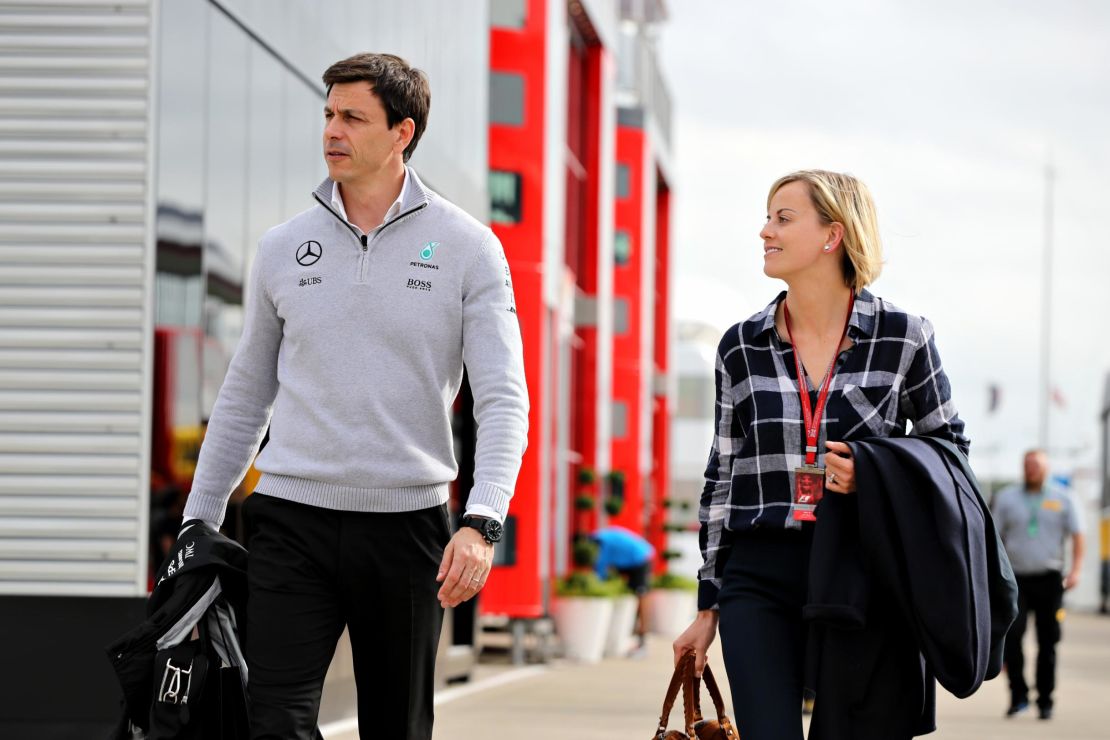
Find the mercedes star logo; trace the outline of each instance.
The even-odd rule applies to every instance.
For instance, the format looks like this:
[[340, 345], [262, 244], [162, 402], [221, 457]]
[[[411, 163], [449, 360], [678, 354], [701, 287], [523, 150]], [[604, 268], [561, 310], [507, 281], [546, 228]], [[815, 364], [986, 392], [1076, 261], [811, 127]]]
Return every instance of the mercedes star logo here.
[[313, 241], [305, 241], [298, 249], [296, 255], [297, 262], [302, 266], [310, 266], [316, 263], [322, 255], [322, 248], [319, 242]]

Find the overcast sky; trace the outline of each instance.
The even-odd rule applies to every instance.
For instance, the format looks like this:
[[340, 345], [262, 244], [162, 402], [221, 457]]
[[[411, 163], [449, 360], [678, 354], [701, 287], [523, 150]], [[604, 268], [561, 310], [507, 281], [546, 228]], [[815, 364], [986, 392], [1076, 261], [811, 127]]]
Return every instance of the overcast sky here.
[[[1110, 363], [1110, 13], [1110, 4], [1101, 0], [1012, 1], [802, 0], [772, 3], [672, 0], [660, 43], [676, 109], [677, 208], [675, 218], [676, 317], [709, 320], [722, 330], [764, 307], [783, 285], [762, 275], [761, 229], [768, 186], [780, 175], [803, 167], [849, 171], [867, 182], [877, 201], [886, 265], [872, 292], [931, 320], [959, 409], [973, 442], [972, 459], [979, 475], [1019, 475], [1020, 452], [1037, 441], [1045, 166], [1050, 157], [1056, 166], [1052, 320], [1052, 377], [1067, 405], [1053, 407], [1050, 438], [1056, 470], [1095, 467], [1099, 442], [1097, 416]], [[993, 382], [1003, 386], [1002, 408], [987, 415], [987, 387]]]

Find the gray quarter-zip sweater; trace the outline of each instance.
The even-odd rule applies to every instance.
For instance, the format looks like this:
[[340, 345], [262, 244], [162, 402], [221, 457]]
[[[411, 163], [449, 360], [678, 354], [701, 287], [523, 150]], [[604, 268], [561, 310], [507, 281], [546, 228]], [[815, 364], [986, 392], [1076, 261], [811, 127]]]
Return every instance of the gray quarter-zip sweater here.
[[449, 415], [466, 365], [478, 425], [474, 483], [467, 505], [489, 507], [504, 516], [513, 492], [527, 438], [528, 408], [520, 333], [509, 270], [501, 245], [490, 229], [424, 186], [410, 168], [407, 191], [398, 215], [362, 237], [330, 207], [333, 181], [327, 180], [313, 193], [319, 204], [264, 234], [251, 271], [243, 333], [210, 418], [184, 514], [218, 525], [223, 519], [227, 499], [248, 468], [269, 422], [270, 440], [255, 463], [262, 475], [256, 491], [328, 509], [374, 512], [403, 512], [439, 505], [448, 499], [448, 485], [458, 474]]

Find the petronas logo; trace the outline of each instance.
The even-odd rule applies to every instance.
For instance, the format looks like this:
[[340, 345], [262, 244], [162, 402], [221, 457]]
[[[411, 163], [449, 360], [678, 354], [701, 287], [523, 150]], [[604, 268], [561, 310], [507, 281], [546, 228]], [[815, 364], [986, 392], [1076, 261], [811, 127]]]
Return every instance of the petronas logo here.
[[425, 261], [430, 260], [434, 257], [435, 250], [439, 247], [440, 243], [433, 241], [427, 243], [421, 251], [420, 254], [420, 258]]

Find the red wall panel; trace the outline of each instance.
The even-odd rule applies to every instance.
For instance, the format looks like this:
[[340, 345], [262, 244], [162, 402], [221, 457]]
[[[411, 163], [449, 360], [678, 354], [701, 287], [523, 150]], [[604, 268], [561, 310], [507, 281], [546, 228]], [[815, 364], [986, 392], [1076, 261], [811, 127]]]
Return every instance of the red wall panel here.
[[616, 163], [628, 167], [629, 191], [626, 198], [616, 197], [614, 229], [628, 233], [631, 247], [629, 262], [614, 268], [614, 299], [628, 301], [627, 328], [623, 333], [614, 332], [612, 397], [614, 403], [622, 402], [627, 410], [625, 435], [618, 437], [615, 429], [611, 447], [611, 469], [625, 474], [625, 505], [621, 513], [609, 521], [637, 532], [643, 532], [643, 483], [639, 471], [639, 439], [647, 410], [640, 407], [640, 391], [643, 373], [651, 370], [641, 366], [642, 345], [640, 329], [642, 313], [645, 309], [642, 280], [643, 254], [643, 232], [645, 134], [642, 129], [618, 126], [616, 136]]

